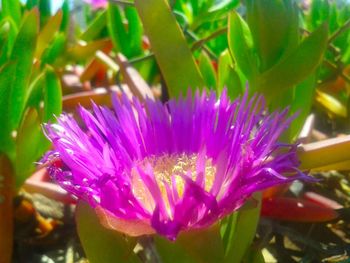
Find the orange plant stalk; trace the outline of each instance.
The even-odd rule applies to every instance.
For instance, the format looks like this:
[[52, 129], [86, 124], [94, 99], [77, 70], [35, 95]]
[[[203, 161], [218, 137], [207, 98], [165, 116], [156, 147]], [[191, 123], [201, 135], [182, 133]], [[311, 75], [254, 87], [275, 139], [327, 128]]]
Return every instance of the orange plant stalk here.
[[13, 201], [14, 189], [13, 172], [10, 160], [4, 155], [0, 155], [0, 263], [10, 263], [11, 261], [13, 245]]

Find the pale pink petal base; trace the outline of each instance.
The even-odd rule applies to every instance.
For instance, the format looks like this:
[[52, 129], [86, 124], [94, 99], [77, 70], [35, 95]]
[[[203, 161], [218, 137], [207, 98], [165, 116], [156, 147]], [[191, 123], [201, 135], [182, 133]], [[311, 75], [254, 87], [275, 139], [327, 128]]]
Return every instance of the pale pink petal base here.
[[125, 234], [129, 236], [135, 237], [145, 235], [149, 235], [157, 233], [155, 230], [150, 224], [143, 220], [137, 219], [128, 220], [116, 217], [111, 213], [99, 206], [94, 209], [99, 219], [101, 224], [108, 229], [114, 230]]

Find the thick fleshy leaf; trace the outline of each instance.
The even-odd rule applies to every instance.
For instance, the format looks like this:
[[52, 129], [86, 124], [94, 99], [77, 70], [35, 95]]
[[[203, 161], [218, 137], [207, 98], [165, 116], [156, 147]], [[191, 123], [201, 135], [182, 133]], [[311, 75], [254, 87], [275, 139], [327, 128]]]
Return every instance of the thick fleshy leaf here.
[[333, 115], [345, 118], [348, 116], [347, 108], [343, 103], [333, 96], [324, 92], [317, 90], [316, 95], [316, 101], [325, 108], [327, 109], [328, 113], [332, 114]]
[[68, 58], [73, 60], [74, 61], [80, 61], [85, 60], [95, 55], [95, 52], [102, 49], [108, 45], [110, 40], [106, 39], [108, 40], [98, 40], [84, 44], [78, 44], [68, 49], [67, 54]]
[[127, 19], [128, 23], [128, 36], [130, 51], [132, 56], [134, 56], [138, 55], [142, 53], [142, 43], [143, 31], [140, 19], [138, 15], [137, 10], [133, 7], [126, 7], [125, 10], [125, 15]]
[[242, 19], [238, 13], [234, 11], [230, 14], [229, 18], [228, 33], [228, 42], [231, 54], [232, 54], [238, 66], [246, 77], [250, 80], [255, 78], [258, 72], [256, 55], [253, 50], [253, 42], [250, 30], [246, 22]]
[[248, 23], [260, 61], [259, 70], [262, 72], [274, 65], [291, 48], [295, 48], [298, 43], [299, 34], [298, 17], [297, 7], [293, 1], [271, 0], [250, 0], [246, 1], [247, 11], [247, 19]]
[[110, 4], [108, 5], [107, 16], [107, 24], [110, 36], [111, 36], [114, 46], [115, 50], [122, 53], [129, 58], [130, 54], [127, 38], [127, 33], [124, 25], [123, 22], [122, 14], [119, 6], [115, 4]]
[[140, 261], [133, 252], [134, 247], [136, 244], [136, 240], [126, 237], [122, 234], [116, 231], [112, 231], [105, 228], [101, 225], [95, 212], [89, 205], [84, 202], [79, 202], [76, 211], [76, 218], [77, 228], [81, 243], [88, 258], [90, 263], [135, 263]]
[[226, 49], [220, 56], [218, 62], [218, 75], [217, 90], [221, 93], [226, 86], [228, 94], [232, 100], [238, 97], [242, 92], [243, 91], [241, 79], [239, 75], [233, 67], [233, 64], [229, 53]]
[[313, 0], [310, 5], [310, 14], [309, 18], [311, 21], [310, 25], [315, 29], [318, 27], [325, 21], [329, 18], [329, 11], [330, 5], [328, 1], [320, 0]]
[[29, 96], [26, 105], [27, 108], [32, 107], [37, 109], [38, 112], [40, 109], [40, 103], [43, 99], [43, 92], [45, 88], [45, 71], [43, 71], [31, 82], [28, 88], [29, 90]]
[[104, 10], [96, 16], [96, 17], [88, 26], [88, 27], [79, 38], [85, 41], [90, 41], [94, 39], [102, 30], [104, 27], [105, 29], [106, 23], [107, 12], [108, 11]]
[[8, 16], [12, 18], [19, 27], [21, 20], [21, 6], [20, 1], [16, 0], [2, 0], [1, 3], [1, 10], [3, 14], [4, 17]]
[[231, 217], [238, 217], [232, 219], [231, 226], [229, 229], [232, 233], [226, 234], [229, 237], [226, 242], [226, 253], [225, 262], [236, 263], [240, 263], [246, 253], [254, 238], [258, 223], [260, 213], [261, 203], [261, 193], [255, 194], [255, 198], [258, 202], [255, 208], [241, 210], [230, 216]]
[[327, 167], [336, 164], [344, 162], [350, 160], [350, 151], [348, 151], [350, 144], [350, 135], [346, 135], [348, 136], [343, 136], [311, 143], [300, 146], [298, 153], [298, 157], [301, 163], [301, 169], [306, 170], [319, 170], [319, 168]]
[[44, 52], [41, 59], [43, 64], [58, 65], [64, 66], [66, 63], [64, 55], [66, 50], [67, 38], [65, 34], [64, 33], [60, 33], [55, 36], [53, 41], [52, 43]]
[[9, 116], [9, 106], [8, 95], [11, 91], [12, 86], [11, 85], [13, 82], [15, 77], [16, 63], [12, 62], [7, 62], [0, 70], [0, 113], [1, 111], [0, 118], [1, 127], [0, 132], [0, 151], [8, 154], [14, 150], [14, 142], [11, 136], [11, 130]]
[[308, 77], [316, 68], [322, 60], [325, 49], [327, 45], [328, 29], [326, 24], [324, 24], [302, 41], [298, 47], [282, 60], [271, 68], [260, 75], [258, 79], [258, 88], [268, 97], [276, 92], [282, 92], [286, 89], [291, 87], [299, 83]]
[[151, 0], [147, 1], [141, 0], [136, 0], [135, 5], [143, 23], [144, 29], [150, 41], [152, 50], [154, 53], [159, 66], [166, 83], [170, 96], [178, 97], [181, 93], [185, 94], [188, 88], [194, 89], [198, 88], [200, 89], [204, 87], [204, 82], [180, 27], [177, 23], [166, 0]]
[[47, 67], [46, 70], [45, 75], [46, 83], [45, 81], [44, 102], [44, 113], [43, 120], [44, 122], [53, 121], [54, 119], [54, 115], [58, 116], [61, 113], [62, 109], [62, 93], [60, 81], [53, 69], [51, 67]]
[[18, 30], [17, 26], [11, 17], [7, 17], [3, 19], [2, 18], [0, 25], [0, 65], [2, 65], [8, 62], [8, 58], [10, 57], [13, 46], [18, 32]]
[[53, 39], [55, 34], [56, 34], [60, 27], [62, 19], [62, 12], [58, 11], [55, 15], [50, 18], [47, 23], [41, 31], [38, 36], [37, 43], [36, 51], [35, 52], [35, 56], [36, 58], [40, 58], [42, 54], [45, 49]]
[[12, 53], [9, 60], [18, 62], [14, 73], [16, 77], [11, 84], [11, 92], [9, 98], [9, 104], [10, 102], [9, 111], [10, 109], [9, 115], [11, 123], [11, 127], [16, 130], [21, 120], [28, 94], [28, 87], [33, 63], [33, 59], [34, 53], [36, 46], [36, 42], [38, 30], [38, 13], [36, 8], [28, 13], [24, 19], [15, 42]]
[[200, 70], [202, 74], [205, 84], [206, 87], [210, 89], [215, 89], [216, 85], [216, 73], [214, 68], [212, 62], [207, 54], [203, 51], [200, 56], [198, 61]]
[[206, 229], [194, 230], [180, 234], [180, 235], [174, 243], [162, 237], [155, 237], [155, 241], [157, 249], [160, 255], [161, 259], [163, 263], [173, 263], [175, 258], [177, 262], [191, 263], [196, 262], [203, 262], [210, 263], [223, 262], [224, 258], [224, 247], [223, 247], [220, 235], [219, 226], [215, 225], [211, 227]]
[[69, 28], [70, 12], [69, 4], [69, 0], [64, 0], [61, 9], [63, 14], [62, 19], [61, 28], [59, 29], [63, 32], [67, 32], [68, 28]]
[[316, 76], [317, 75], [313, 74], [296, 86], [294, 90], [294, 98], [291, 105], [291, 112], [298, 114], [292, 123], [289, 129], [289, 137], [292, 141], [299, 134], [306, 119], [310, 112], [314, 98], [316, 82]]
[[45, 25], [50, 18], [51, 16], [51, 0], [41, 0], [39, 1], [39, 5], [40, 23], [41, 27]]
[[16, 171], [16, 186], [20, 187], [27, 177], [29, 177], [35, 168], [35, 162], [40, 158], [43, 153], [44, 152], [40, 150], [42, 142], [47, 139], [43, 135], [41, 127], [41, 122], [39, 118], [37, 110], [33, 108], [29, 108], [24, 116], [23, 121], [18, 131], [16, 142], [16, 163], [15, 167]]
[[[202, 9], [206, 10], [202, 12], [196, 17], [191, 25], [191, 29], [193, 30], [207, 22], [214, 22], [219, 19], [220, 19], [228, 13], [239, 5], [240, 1], [238, 0], [223, 0], [221, 1], [212, 1], [210, 2], [215, 2], [215, 4], [208, 2], [210, 1], [206, 1], [204, 2], [208, 3], [208, 7]], [[198, 1], [194, 1], [192, 2], [196, 2]]]

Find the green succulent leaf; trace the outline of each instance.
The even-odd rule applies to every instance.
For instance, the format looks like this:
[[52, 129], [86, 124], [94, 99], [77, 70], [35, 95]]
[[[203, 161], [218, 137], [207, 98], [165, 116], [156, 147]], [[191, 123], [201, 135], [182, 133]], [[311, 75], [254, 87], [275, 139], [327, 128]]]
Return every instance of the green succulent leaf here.
[[277, 62], [283, 55], [286, 50], [288, 50], [291, 44], [294, 48], [298, 42], [299, 31], [298, 20], [298, 9], [296, 5], [294, 5], [293, 1], [273, 0], [246, 0], [247, 12], [247, 19], [248, 23], [260, 61], [260, 71], [265, 71]]
[[18, 33], [18, 29], [17, 26], [11, 17], [7, 17], [3, 19], [2, 19], [0, 23], [0, 65], [1, 65], [5, 64], [8, 60], [11, 54], [12, 50], [16, 37]]
[[261, 193], [255, 194], [255, 198], [257, 201], [257, 206], [253, 208], [242, 209], [234, 213], [224, 220], [221, 226], [221, 233], [225, 248], [225, 262], [236, 263], [241, 263], [243, 258], [247, 252], [255, 236], [256, 231], [260, 215], [261, 199]]
[[33, 108], [29, 108], [26, 112], [24, 116], [23, 121], [20, 126], [17, 134], [16, 143], [16, 186], [20, 187], [23, 183], [31, 174], [35, 168], [35, 161], [39, 159], [43, 153], [41, 149], [41, 145], [45, 139], [41, 127], [41, 122], [37, 110]]
[[36, 51], [35, 52], [35, 56], [36, 58], [40, 58], [42, 54], [47, 47], [54, 38], [55, 35], [59, 29], [62, 21], [62, 12], [58, 11], [55, 15], [51, 17], [41, 31], [38, 36], [37, 43]]
[[59, 116], [57, 115], [61, 114], [62, 108], [62, 93], [60, 81], [52, 67], [47, 66], [45, 73], [45, 80], [46, 80], [45, 84], [44, 97], [44, 108], [43, 121], [46, 122], [50, 121], [54, 121], [54, 115]]
[[200, 71], [201, 71], [205, 84], [206, 87], [210, 89], [215, 89], [216, 85], [216, 73], [214, 68], [212, 62], [209, 57], [205, 52], [201, 52], [201, 54], [198, 59]]
[[128, 35], [130, 51], [132, 57], [142, 54], [142, 43], [143, 31], [140, 19], [138, 15], [137, 10], [133, 7], [126, 7], [125, 10], [125, 15], [127, 19], [128, 23]]
[[209, 228], [198, 230], [193, 230], [180, 234], [174, 243], [162, 237], [158, 236], [155, 237], [155, 243], [160, 256], [163, 263], [170, 263], [174, 262], [175, 257], [177, 262], [189, 263], [202, 262], [210, 263], [223, 262], [224, 258], [224, 248], [222, 244], [219, 227], [217, 224]]
[[65, 34], [61, 32], [57, 34], [54, 38], [52, 42], [44, 52], [41, 59], [43, 65], [48, 64], [56, 66], [62, 66], [66, 64], [65, 54], [67, 42], [67, 38]]
[[16, 62], [8, 62], [0, 68], [0, 113], [1, 111], [0, 118], [1, 127], [0, 132], [0, 151], [9, 155], [14, 149], [14, 142], [11, 136], [11, 132], [12, 130], [10, 126], [9, 113], [9, 106], [8, 95], [11, 91], [13, 80], [14, 82], [16, 67]]
[[172, 97], [178, 97], [181, 93], [185, 94], [188, 88], [192, 89], [203, 88], [204, 82], [181, 29], [177, 23], [166, 0], [150, 0], [146, 1], [142, 0], [136, 0], [135, 4], [144, 27], [145, 32], [149, 38], [152, 50], [154, 52], [156, 59], [165, 81], [170, 95]]
[[51, 16], [51, 0], [41, 0], [39, 1], [39, 5], [40, 23], [41, 27], [45, 25], [50, 18]]
[[21, 22], [21, 5], [20, 1], [16, 0], [2, 0], [1, 2], [1, 6], [2, 16], [5, 17], [7, 16], [12, 18], [15, 23], [19, 26]]
[[290, 141], [294, 141], [300, 132], [307, 117], [310, 112], [314, 99], [316, 83], [316, 74], [311, 74], [309, 77], [297, 85], [294, 90], [294, 94], [293, 99], [291, 105], [291, 113], [297, 113], [297, 117], [293, 121], [288, 131], [290, 132]]
[[220, 94], [224, 88], [227, 88], [228, 93], [231, 99], [235, 99], [237, 97], [241, 94], [243, 90], [241, 78], [240, 77], [236, 70], [234, 69], [231, 57], [228, 51], [226, 49], [220, 56], [218, 62], [218, 75], [217, 90], [218, 90]]
[[107, 11], [105, 10], [104, 10], [97, 15], [93, 21], [89, 23], [88, 27], [83, 33], [79, 38], [85, 41], [90, 41], [95, 39], [99, 34], [106, 26]]
[[95, 55], [96, 51], [100, 50], [107, 46], [109, 44], [109, 40], [107, 39], [103, 39], [101, 40], [96, 40], [92, 42], [87, 43], [83, 45], [79, 44], [75, 45], [71, 47], [67, 50], [67, 56], [70, 60], [77, 61], [84, 61], [91, 57]]
[[122, 12], [119, 6], [115, 4], [110, 4], [108, 5], [107, 16], [107, 24], [109, 32], [110, 35], [113, 42], [114, 47], [117, 52], [119, 52], [123, 53], [126, 57], [130, 57], [130, 48], [128, 44], [127, 32], [125, 26], [123, 22]]
[[9, 60], [17, 62], [14, 74], [16, 76], [11, 84], [11, 91], [9, 99], [9, 116], [12, 129], [16, 129], [20, 123], [28, 95], [28, 87], [33, 64], [33, 59], [36, 46], [36, 42], [38, 31], [38, 13], [36, 9], [34, 9], [25, 16], [14, 44], [12, 53]]
[[228, 32], [228, 42], [230, 51], [232, 55], [238, 66], [246, 77], [250, 80], [254, 79], [258, 73], [257, 62], [256, 56], [254, 50], [252, 36], [249, 28], [245, 21], [244, 21], [236, 11], [231, 12], [229, 17]]
[[290, 54], [278, 63], [268, 70], [259, 75], [258, 82], [259, 83], [258, 87], [267, 97], [271, 97], [274, 93], [282, 92], [286, 89], [291, 87], [299, 83], [308, 77], [316, 68], [320, 63], [323, 57], [327, 45], [328, 31], [327, 25], [324, 24], [306, 38], [303, 40], [297, 48], [290, 52]]
[[135, 263], [140, 261], [133, 252], [133, 250], [136, 241], [129, 240], [122, 234], [116, 231], [112, 231], [105, 228], [101, 225], [95, 212], [87, 203], [80, 201], [77, 206], [76, 213], [76, 218], [77, 228], [81, 243], [88, 258], [90, 263]]

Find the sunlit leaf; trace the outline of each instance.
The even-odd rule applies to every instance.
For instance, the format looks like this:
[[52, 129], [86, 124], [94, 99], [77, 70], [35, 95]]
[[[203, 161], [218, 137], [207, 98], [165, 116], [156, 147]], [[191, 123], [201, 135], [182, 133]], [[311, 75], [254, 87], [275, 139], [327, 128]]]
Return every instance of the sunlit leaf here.
[[16, 145], [16, 163], [15, 167], [16, 171], [16, 184], [19, 188], [28, 176], [29, 177], [34, 170], [35, 166], [34, 162], [40, 158], [43, 153], [39, 148], [39, 147], [45, 138], [44, 138], [41, 127], [41, 122], [37, 110], [33, 108], [29, 108], [24, 116], [23, 121], [19, 129], [17, 134]]
[[216, 86], [216, 73], [211, 61], [208, 55], [204, 52], [202, 52], [200, 56], [198, 61], [200, 70], [202, 74], [205, 84], [206, 87], [210, 89], [214, 89]]
[[[197, 88], [201, 89], [204, 85], [204, 82], [182, 32], [171, 11], [166, 0], [152, 0], [148, 1], [140, 0], [136, 0], [135, 5], [143, 23], [144, 29], [150, 41], [152, 50], [154, 52], [156, 59], [166, 83], [170, 96], [177, 96], [181, 93], [185, 94], [188, 88], [196, 89]], [[156, 16], [149, 14], [157, 14]]]
[[326, 108], [328, 112], [337, 116], [342, 117], [347, 117], [347, 110], [346, 106], [333, 96], [324, 92], [317, 90], [316, 95], [316, 101]]
[[97, 37], [98, 35], [106, 25], [107, 10], [104, 10], [96, 16], [96, 17], [88, 26], [88, 27], [83, 33], [79, 38], [85, 41], [90, 41]]
[[256, 231], [259, 218], [260, 214], [261, 200], [261, 193], [254, 195], [257, 200], [257, 207], [249, 209], [240, 210], [231, 215], [233, 218], [231, 222], [231, 226], [229, 229], [230, 233], [223, 235], [229, 236], [226, 239], [226, 262], [237, 263], [241, 263], [243, 258], [252, 242], [255, 236]]
[[69, 0], [64, 0], [61, 9], [63, 14], [62, 19], [61, 28], [59, 29], [63, 32], [67, 32], [67, 31], [69, 27], [70, 15]]
[[38, 36], [37, 43], [36, 51], [35, 52], [35, 56], [36, 58], [40, 58], [44, 50], [53, 39], [60, 27], [62, 19], [62, 12], [58, 11], [55, 15], [50, 18], [44, 27], [41, 31]]
[[24, 110], [25, 104], [28, 94], [27, 88], [29, 84], [30, 75], [32, 69], [34, 52], [36, 47], [36, 41], [38, 30], [38, 13], [35, 9], [29, 12], [24, 19], [15, 42], [12, 53], [9, 60], [18, 62], [16, 65], [15, 75], [16, 77], [12, 83], [11, 93], [9, 98], [10, 102], [10, 108], [9, 117], [11, 122], [11, 126], [14, 130], [17, 128], [19, 124]]
[[7, 62], [0, 70], [0, 113], [1, 111], [0, 118], [1, 127], [0, 132], [0, 151], [8, 154], [14, 150], [14, 142], [11, 137], [11, 130], [9, 116], [9, 106], [8, 95], [11, 91], [12, 86], [15, 76], [16, 66], [17, 66], [15, 62]]
[[307, 79], [303, 81], [295, 87], [294, 92], [293, 101], [291, 104], [291, 113], [297, 113], [297, 117], [293, 121], [289, 129], [290, 134], [289, 136], [291, 140], [296, 138], [302, 128], [305, 121], [310, 112], [314, 98], [315, 93], [316, 79], [315, 74], [311, 74]]
[[29, 92], [28, 90], [29, 96], [27, 102], [26, 107], [29, 107], [36, 108], [38, 112], [40, 109], [40, 103], [43, 99], [43, 92], [45, 88], [45, 71], [43, 71], [31, 82], [28, 88]]
[[155, 237], [156, 246], [161, 258], [163, 263], [170, 263], [174, 262], [175, 257], [177, 262], [191, 263], [196, 262], [204, 262], [209, 263], [224, 262], [224, 249], [221, 240], [220, 233], [218, 224], [214, 226], [204, 229], [188, 231], [188, 232], [181, 233], [174, 243], [162, 237]]
[[123, 235], [116, 231], [112, 231], [105, 228], [101, 225], [94, 210], [86, 203], [82, 201], [78, 203], [76, 211], [76, 216], [77, 230], [84, 250], [88, 258], [90, 263], [120, 263], [132, 263], [141, 262], [132, 251], [136, 243], [135, 239], [128, 239]]
[[86, 60], [91, 57], [95, 55], [96, 51], [100, 50], [107, 46], [109, 44], [109, 40], [107, 39], [105, 40], [98, 40], [84, 44], [78, 44], [68, 49], [67, 54], [68, 58], [74, 61], [79, 61]]
[[133, 7], [126, 7], [125, 10], [125, 15], [127, 19], [128, 23], [128, 42], [130, 49], [130, 55], [135, 56], [141, 54], [142, 54], [142, 43], [143, 31], [140, 19], [138, 15], [137, 10]]
[[230, 51], [234, 58], [238, 66], [242, 71], [245, 76], [250, 80], [255, 78], [258, 72], [257, 65], [257, 60], [253, 48], [253, 43], [251, 33], [248, 26], [244, 20], [240, 16], [237, 12], [232, 12], [229, 17], [228, 40]]
[[3, 16], [5, 17], [8, 16], [12, 18], [15, 23], [19, 26], [21, 21], [21, 5], [20, 1], [16, 0], [2, 0], [1, 3], [1, 11], [3, 12]]
[[67, 40], [66, 35], [63, 33], [58, 33], [54, 38], [51, 45], [45, 50], [41, 58], [43, 66], [45, 64], [55, 65], [57, 64], [63, 66], [66, 62], [65, 55]]
[[233, 63], [232, 62], [231, 57], [228, 51], [225, 51], [220, 55], [218, 63], [218, 75], [217, 90], [221, 93], [224, 88], [227, 88], [228, 93], [231, 99], [235, 98], [241, 94], [243, 90], [242, 86], [242, 82], [239, 75], [233, 67]]
[[7, 17], [3, 19], [2, 18], [0, 25], [0, 65], [2, 65], [7, 62], [7, 61], [11, 54], [12, 50], [18, 31], [17, 25], [15, 23], [11, 17]]
[[107, 16], [107, 22], [109, 33], [112, 39], [114, 46], [115, 50], [122, 53], [129, 58], [130, 54], [130, 49], [128, 43], [127, 34], [125, 26], [123, 22], [122, 13], [119, 6], [115, 4], [110, 4], [108, 5]]
[[45, 78], [44, 103], [44, 111], [43, 120], [44, 122], [53, 121], [54, 119], [54, 115], [58, 116], [61, 113], [62, 109], [62, 93], [60, 81], [53, 69], [51, 67], [47, 67], [46, 70], [45, 74]]
[[39, 7], [40, 21], [40, 25], [41, 27], [45, 25], [50, 18], [51, 14], [51, 0], [40, 0], [39, 3]]
[[265, 71], [277, 62], [290, 47], [294, 48], [298, 43], [299, 32], [298, 19], [298, 9], [293, 1], [267, 0], [261, 0], [257, 1], [253, 0], [246, 0], [247, 12], [247, 20], [260, 61], [260, 65], [259, 67], [260, 71]]
[[325, 24], [313, 32], [305, 39], [301, 42], [299, 46], [286, 57], [271, 68], [260, 75], [258, 81], [260, 90], [263, 91], [266, 96], [270, 96], [276, 92], [282, 92], [286, 89], [291, 87], [299, 83], [305, 79], [314, 71], [321, 61], [327, 44], [328, 31], [326, 23]]

